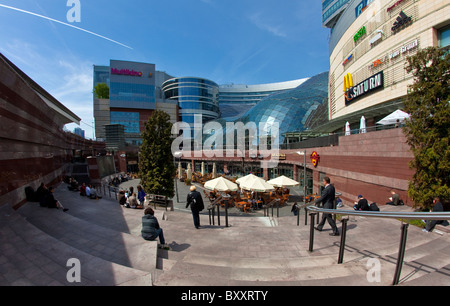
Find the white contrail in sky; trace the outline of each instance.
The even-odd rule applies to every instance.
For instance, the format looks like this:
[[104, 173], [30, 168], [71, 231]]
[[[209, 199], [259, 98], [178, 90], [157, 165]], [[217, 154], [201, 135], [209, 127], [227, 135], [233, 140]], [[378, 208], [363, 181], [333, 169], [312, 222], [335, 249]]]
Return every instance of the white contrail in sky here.
[[71, 27], [96, 36], [107, 40], [127, 48], [132, 49], [131, 47], [116, 41], [104, 36], [95, 33], [79, 27], [66, 23], [60, 21], [52, 18], [41, 15], [31, 12], [17, 8], [1, 4], [0, 3], [0, 7], [2, 7], [13, 10], [28, 14], [45, 19], [67, 26]]

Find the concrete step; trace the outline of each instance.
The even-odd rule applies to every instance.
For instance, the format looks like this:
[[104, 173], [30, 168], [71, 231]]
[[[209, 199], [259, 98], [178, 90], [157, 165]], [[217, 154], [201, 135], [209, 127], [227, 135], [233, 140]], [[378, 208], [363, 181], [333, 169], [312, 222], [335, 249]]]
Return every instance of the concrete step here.
[[40, 207], [35, 203], [28, 203], [22, 207], [17, 211], [29, 222], [47, 234], [73, 247], [97, 257], [125, 266], [138, 269], [144, 271], [152, 272], [156, 269], [157, 259], [157, 241], [145, 241], [140, 237], [125, 233], [120, 232], [91, 223], [59, 210]]
[[449, 286], [450, 284], [450, 265], [447, 265], [433, 272], [429, 273], [426, 274], [416, 278], [413, 280], [400, 284], [400, 285], [405, 286], [420, 286], [425, 284], [428, 286]]
[[229, 267], [239, 269], [281, 269], [288, 268], [311, 267], [321, 265], [329, 265], [336, 264], [336, 259], [329, 256], [302, 257], [300, 258], [248, 258], [244, 257], [240, 258], [230, 257], [220, 257], [216, 255], [208, 255], [194, 254], [190, 253], [183, 257], [183, 262], [188, 263], [211, 266], [218, 267]]
[[[188, 254], [183, 259], [172, 265], [170, 269], [166, 270], [156, 278], [155, 285], [177, 285], [202, 286], [210, 284], [221, 285], [243, 285], [247, 286], [258, 285], [315, 285], [323, 286], [334, 285], [383, 286], [392, 284], [396, 266], [396, 261], [389, 258], [380, 258], [368, 256], [361, 258], [355, 258], [340, 265], [336, 264], [336, 258], [329, 256], [318, 256], [307, 258], [264, 259], [234, 258], [220, 258], [213, 256], [194, 254]], [[439, 255], [435, 252], [419, 258], [414, 262], [404, 262], [399, 284], [403, 284], [430, 274], [445, 271], [446, 263], [449, 263], [448, 254], [448, 246], [439, 251]], [[380, 282], [371, 281], [368, 277], [373, 266], [369, 266], [369, 258], [377, 258], [380, 263]], [[433, 269], [427, 262], [433, 260]], [[443, 282], [444, 276], [440, 275], [439, 279]], [[450, 284], [450, 279], [447, 279], [447, 284]]]
[[[340, 237], [330, 237], [328, 228], [322, 232], [315, 232], [314, 253], [307, 252], [309, 241], [309, 226], [297, 226], [295, 217], [281, 217], [274, 227], [272, 221], [265, 223], [260, 220], [246, 217], [230, 217], [230, 228], [205, 228], [205, 235], [197, 234], [202, 232], [184, 228], [193, 221], [180, 215], [176, 215], [163, 225], [176, 232], [183, 232], [185, 237], [192, 235], [192, 240], [188, 238], [184, 240], [189, 246], [183, 251], [184, 255], [172, 257], [172, 252], [167, 252], [167, 257], [161, 260], [170, 262], [156, 280], [156, 285], [189, 285], [193, 284], [202, 285], [210, 284], [225, 285], [289, 284], [346, 285], [390, 285], [393, 280], [400, 237], [400, 222], [395, 220], [383, 220], [383, 230], [380, 230], [379, 220], [368, 218], [354, 219], [350, 222], [343, 265], [337, 265]], [[423, 259], [433, 253], [432, 248], [435, 238], [442, 243], [443, 238], [436, 235], [428, 235], [417, 228], [410, 228], [407, 246], [407, 254], [412, 256], [415, 249], [431, 250], [406, 259]], [[367, 265], [369, 258], [378, 258], [382, 264], [381, 283], [370, 283], [367, 279], [367, 272], [371, 269]], [[401, 276], [407, 276], [416, 271], [416, 267], [405, 264]], [[321, 269], [329, 273], [327, 277], [325, 272], [321, 273]], [[216, 238], [211, 240], [210, 235]]]
[[[421, 250], [407, 250], [405, 256], [405, 261], [403, 265], [401, 283], [409, 282], [435, 272], [439, 271], [445, 267], [450, 265], [450, 245], [447, 244], [442, 247], [436, 247], [434, 248], [430, 245], [424, 245]], [[447, 274], [447, 285], [450, 285], [450, 274]], [[443, 281], [443, 276], [439, 278]]]
[[331, 265], [327, 264], [319, 266], [304, 266], [290, 267], [287, 265], [281, 268], [279, 264], [278, 267], [265, 266], [263, 267], [238, 267], [231, 265], [209, 265], [194, 263], [183, 260], [175, 265], [171, 270], [160, 275], [154, 284], [157, 285], [177, 285], [202, 286], [210, 284], [219, 285], [237, 285], [241, 284], [252, 285], [262, 284], [271, 285], [275, 283], [280, 284], [286, 283], [297, 284], [305, 284], [312, 280], [322, 280], [326, 281], [330, 279], [348, 277], [361, 279], [366, 277], [367, 271], [364, 266], [355, 264], [349, 265]]
[[434, 228], [434, 232], [440, 233], [438, 232], [440, 232], [448, 234], [450, 233], [450, 226], [436, 225], [435, 230]]
[[[91, 255], [70, 246], [46, 234], [28, 222], [17, 213], [9, 214], [0, 213], [0, 285], [65, 285], [112, 286], [133, 282], [137, 284], [148, 285], [151, 278], [151, 273], [146, 272], [116, 264]], [[71, 283], [67, 281], [67, 274], [72, 266], [67, 266], [68, 260], [73, 258], [79, 259], [81, 268], [81, 282]]]

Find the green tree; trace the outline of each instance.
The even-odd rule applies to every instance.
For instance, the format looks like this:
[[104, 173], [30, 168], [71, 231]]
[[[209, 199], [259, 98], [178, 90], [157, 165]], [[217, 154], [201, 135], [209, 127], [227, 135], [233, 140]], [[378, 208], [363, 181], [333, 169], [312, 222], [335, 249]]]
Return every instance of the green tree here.
[[142, 136], [143, 142], [140, 148], [139, 165], [139, 176], [141, 180], [141, 184], [146, 193], [162, 195], [172, 198], [174, 195], [174, 177], [176, 173], [176, 169], [174, 165], [172, 151], [171, 153], [172, 136], [171, 132], [172, 126], [169, 115], [163, 111], [156, 110], [152, 117], [148, 121], [145, 126], [145, 130]]
[[109, 88], [107, 84], [105, 83], [98, 83], [94, 88], [94, 93], [96, 98], [101, 99], [109, 99]]
[[431, 207], [433, 197], [438, 196], [444, 200], [450, 200], [450, 156], [449, 141], [450, 119], [450, 79], [450, 55], [448, 51], [432, 47], [417, 52], [414, 56], [407, 58], [406, 71], [414, 76], [414, 84], [409, 87], [408, 94], [405, 100], [405, 109], [411, 116], [404, 129], [408, 142], [415, 157], [409, 164], [415, 171], [413, 178], [409, 183], [408, 193], [417, 206], [426, 209]]

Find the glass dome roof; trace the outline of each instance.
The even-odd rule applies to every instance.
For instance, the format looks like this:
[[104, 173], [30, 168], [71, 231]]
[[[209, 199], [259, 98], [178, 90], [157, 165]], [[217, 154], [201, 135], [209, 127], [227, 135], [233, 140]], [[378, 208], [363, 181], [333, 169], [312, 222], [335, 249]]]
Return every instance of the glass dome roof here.
[[[298, 87], [289, 91], [267, 97], [262, 100], [239, 119], [234, 122], [242, 121], [244, 123], [255, 122], [258, 127], [261, 122], [269, 124], [276, 122], [279, 124], [280, 132], [280, 144], [283, 140], [283, 134], [287, 132], [307, 131], [306, 123], [311, 116], [314, 115], [314, 111], [321, 105], [327, 101], [328, 95], [328, 72], [324, 72], [311, 78]], [[326, 113], [322, 113], [321, 116], [326, 116]]]
[[[326, 104], [328, 97], [328, 71], [312, 77], [296, 88], [282, 93], [271, 95], [263, 99], [239, 118], [220, 118], [213, 121], [221, 125], [223, 130], [224, 143], [226, 143], [226, 135], [232, 131], [226, 129], [227, 122], [234, 123], [242, 122], [245, 126], [248, 123], [255, 123], [258, 129], [262, 122], [265, 132], [270, 134], [274, 124], [278, 122], [279, 132], [279, 144], [283, 143], [284, 139], [284, 134], [288, 132], [300, 132], [309, 130], [312, 122], [322, 122], [328, 120], [328, 109]], [[203, 142], [211, 135], [206, 133], [203, 136]], [[236, 130], [232, 130], [234, 134]]]

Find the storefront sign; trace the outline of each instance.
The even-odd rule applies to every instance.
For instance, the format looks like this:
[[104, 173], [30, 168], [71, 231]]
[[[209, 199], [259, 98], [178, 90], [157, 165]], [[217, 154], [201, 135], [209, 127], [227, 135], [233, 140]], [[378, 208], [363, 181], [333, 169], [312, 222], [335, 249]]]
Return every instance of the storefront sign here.
[[399, 0], [397, 1], [391, 6], [387, 8], [387, 11], [388, 13], [403, 2], [405, 1], [403, 0]]
[[[380, 72], [358, 84], [353, 87], [350, 87], [345, 93], [345, 98], [346, 106], [353, 102], [357, 99], [375, 90], [384, 86], [384, 76], [383, 72]], [[345, 79], [344, 82], [345, 84]]]
[[355, 11], [356, 18], [358, 18], [367, 7], [368, 5], [374, 1], [375, 0], [363, 0], [356, 6]]
[[380, 40], [384, 34], [382, 30], [378, 30], [376, 31], [377, 33], [369, 42], [371, 46]]
[[317, 167], [320, 160], [320, 156], [319, 155], [315, 150], [311, 155], [310, 157], [312, 161], [313, 166], [316, 167]]
[[408, 16], [402, 11], [401, 11], [399, 15], [396, 19], [396, 20], [391, 29], [393, 32], [397, 32], [399, 31], [405, 26], [411, 22], [412, 22], [412, 18]]
[[125, 69], [120, 69], [120, 70], [115, 68], [111, 68], [111, 74], [120, 75], [134, 76], [138, 77], [142, 77], [143, 73], [142, 72], [138, 72], [133, 70]]
[[273, 160], [286, 160], [286, 154], [282, 153], [275, 153], [271, 155]]
[[372, 63], [369, 67], [370, 68], [376, 68], [382, 65], [385, 61], [385, 59], [378, 59], [373, 62]]
[[378, 68], [383, 65], [388, 63], [389, 62], [389, 58], [390, 57], [386, 56], [383, 58], [377, 59], [371, 63], [368, 67], [369, 69], [373, 69]]
[[354, 42], [356, 42], [366, 33], [366, 29], [364, 25], [354, 36]]
[[353, 54], [351, 54], [343, 63], [343, 65], [345, 65], [353, 58]]
[[349, 72], [348, 74], [344, 76], [343, 87], [343, 91], [346, 92], [351, 88], [353, 87], [353, 81], [352, 76]]
[[418, 47], [419, 41], [418, 43], [418, 39], [415, 40], [403, 46], [399, 49], [390, 53], [389, 56], [389, 60], [393, 59], [404, 53], [409, 51]]
[[390, 61], [395, 59], [404, 53], [408, 52], [418, 47], [419, 43], [418, 39], [413, 40], [415, 41], [410, 42], [396, 50], [391, 52], [385, 56], [381, 58], [375, 60], [367, 67], [370, 69], [379, 68], [380, 66], [389, 64]]

